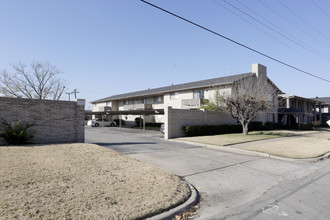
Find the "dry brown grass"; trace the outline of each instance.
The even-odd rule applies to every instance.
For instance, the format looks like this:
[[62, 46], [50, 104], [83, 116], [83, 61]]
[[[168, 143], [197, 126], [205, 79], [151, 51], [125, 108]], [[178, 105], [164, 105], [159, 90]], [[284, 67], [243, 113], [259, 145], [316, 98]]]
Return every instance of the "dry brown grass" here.
[[330, 132], [319, 132], [312, 135], [297, 137], [290, 138], [286, 139], [279, 139], [265, 143], [261, 145], [257, 145], [244, 148], [243, 149], [249, 150], [266, 153], [277, 156], [285, 157], [290, 158], [302, 159], [313, 158], [318, 157], [330, 152]]
[[[207, 136], [176, 138], [179, 140], [211, 145], [222, 146], [233, 145], [228, 147], [260, 152], [282, 157], [301, 159], [313, 158], [318, 157], [330, 152], [330, 129], [324, 129], [317, 131], [294, 131], [282, 130], [258, 132], [249, 132], [249, 135], [237, 134], [230, 134]], [[262, 140], [266, 140], [271, 139], [272, 140], [261, 142], [263, 143], [256, 142], [248, 146], [240, 145], [234, 145], [237, 144]], [[279, 138], [281, 137], [290, 137], [288, 138]]]
[[182, 202], [187, 199], [190, 194], [190, 188], [178, 178], [164, 171], [102, 147], [88, 144], [63, 144], [59, 145], [53, 145], [18, 147], [0, 147], [0, 219], [112, 219], [133, 219], [142, 218], [151, 213], [158, 213]]
[[177, 138], [177, 140], [179, 140], [193, 142], [212, 145], [223, 146], [254, 141], [263, 140], [282, 137], [286, 137], [295, 135], [296, 134], [285, 132], [278, 132], [267, 131], [263, 132], [249, 132], [249, 135], [244, 135], [240, 133], [238, 134], [225, 134], [219, 135], [205, 136], [189, 137]]

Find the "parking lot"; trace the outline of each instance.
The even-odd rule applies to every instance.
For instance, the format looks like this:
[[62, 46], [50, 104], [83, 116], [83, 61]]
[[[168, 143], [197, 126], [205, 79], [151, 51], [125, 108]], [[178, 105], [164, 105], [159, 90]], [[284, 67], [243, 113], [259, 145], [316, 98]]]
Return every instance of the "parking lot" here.
[[[133, 158], [152, 164], [181, 177], [196, 187], [202, 198], [202, 202], [197, 219], [278, 219], [281, 214], [287, 216], [291, 219], [316, 219], [326, 219], [330, 214], [328, 209], [329, 203], [328, 196], [329, 190], [322, 185], [330, 180], [330, 160], [317, 163], [298, 161], [291, 162], [268, 158], [221, 151], [200, 146], [181, 143], [170, 140], [164, 140], [161, 133], [157, 131], [147, 131], [143, 134], [142, 130], [118, 128], [119, 127], [97, 128], [86, 127], [86, 142], [100, 145], [128, 155]], [[292, 205], [298, 202], [300, 205]]]

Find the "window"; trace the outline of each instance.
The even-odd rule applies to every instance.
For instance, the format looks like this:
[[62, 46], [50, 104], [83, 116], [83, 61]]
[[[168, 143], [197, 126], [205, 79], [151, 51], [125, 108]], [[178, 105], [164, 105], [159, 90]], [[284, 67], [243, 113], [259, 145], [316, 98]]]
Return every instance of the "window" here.
[[129, 103], [129, 101], [128, 100], [124, 100], [124, 105], [128, 105]]
[[179, 97], [179, 93], [177, 92], [172, 92], [174, 93], [170, 93], [170, 99], [172, 100], [180, 98]]
[[163, 96], [157, 96], [159, 97], [154, 97], [154, 103], [162, 103], [163, 102], [162, 97]]
[[298, 109], [300, 110], [304, 110], [303, 103], [303, 101], [298, 101]]
[[267, 116], [267, 122], [273, 122], [274, 123], [275, 122], [275, 118], [274, 114], [270, 113], [268, 113]]
[[204, 90], [197, 90], [193, 92], [193, 99], [204, 99]]
[[140, 102], [138, 100], [134, 100], [133, 103], [134, 104], [138, 104]]
[[106, 102], [106, 106], [109, 107], [111, 102]]

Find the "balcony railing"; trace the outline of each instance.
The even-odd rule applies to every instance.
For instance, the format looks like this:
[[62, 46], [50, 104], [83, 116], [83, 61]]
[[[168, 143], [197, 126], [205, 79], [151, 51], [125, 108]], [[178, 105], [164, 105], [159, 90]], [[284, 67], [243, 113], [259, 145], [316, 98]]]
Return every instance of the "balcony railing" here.
[[127, 110], [143, 110], [152, 109], [152, 105], [150, 104], [131, 104], [127, 105], [124, 105], [124, 109]]
[[102, 106], [104, 107], [99, 107], [98, 110], [99, 112], [110, 111], [111, 111], [111, 107], [107, 106]]
[[193, 109], [200, 108], [204, 103], [204, 99], [183, 99], [182, 102], [182, 108]]

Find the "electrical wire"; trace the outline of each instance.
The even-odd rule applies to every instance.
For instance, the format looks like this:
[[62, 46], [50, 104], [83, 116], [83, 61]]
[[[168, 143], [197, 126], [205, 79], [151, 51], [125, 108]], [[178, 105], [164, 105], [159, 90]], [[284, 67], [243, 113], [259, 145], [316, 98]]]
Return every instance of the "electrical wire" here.
[[221, 4], [215, 0], [211, 0], [212, 2], [218, 6], [223, 8], [230, 12], [256, 28], [271, 38], [275, 40], [286, 47], [290, 49], [298, 55], [308, 60], [314, 64], [318, 66], [322, 69], [327, 72], [330, 72], [330, 70], [326, 68], [325, 67], [320, 65], [313, 60], [301, 53], [289, 45], [280, 40], [267, 32], [258, 26], [246, 19], [245, 18], [234, 11], [227, 7], [222, 4]]
[[[240, 12], [244, 14], [252, 19], [257, 22], [266, 27], [274, 32], [278, 34], [284, 38], [299, 46], [312, 53], [316, 55], [329, 61], [330, 61], [330, 58], [324, 55], [318, 51], [312, 48], [301, 42], [297, 42], [298, 39], [294, 40], [271, 27], [263, 22], [252, 16], [246, 12], [242, 10], [234, 5], [230, 3], [225, 0], [223, 0], [224, 2]], [[283, 29], [282, 32], [284, 32]], [[287, 32], [286, 34], [288, 35]], [[240, 4], [242, 4], [241, 2]], [[246, 5], [245, 7], [247, 7]]]
[[328, 40], [330, 40], [330, 38], [329, 38], [325, 35], [319, 31], [312, 25], [310, 24], [304, 19], [292, 10], [286, 5], [281, 1], [279, 0], [277, 0], [281, 5], [293, 14], [308, 26], [318, 33], [319, 34]]
[[293, 27], [299, 30], [305, 34], [312, 38], [318, 42], [321, 43], [330, 48], [329, 44], [326, 44], [324, 41], [320, 42], [322, 41], [314, 36], [316, 35], [311, 34], [311, 33], [304, 30], [304, 29], [297, 25], [292, 22], [284, 16], [279, 13], [271, 7], [266, 4], [265, 1], [260, 0], [256, 0], [265, 7], [270, 10], [279, 17], [286, 21], [288, 23]]
[[311, 0], [311, 2], [324, 14], [330, 21], [330, 17], [324, 10], [323, 11], [321, 7], [314, 2], [314, 0]]
[[257, 50], [238, 42], [230, 38], [216, 32], [205, 27], [187, 19], [171, 12], [158, 6], [144, 0], [139, 0], [142, 2], [147, 4], [164, 12], [189, 23], [202, 29], [218, 36], [227, 40], [231, 42], [247, 49], [274, 61], [286, 66], [290, 68], [298, 71], [305, 74], [313, 77], [330, 83], [330, 80], [320, 77], [316, 75], [303, 70], [296, 67], [273, 57]]

